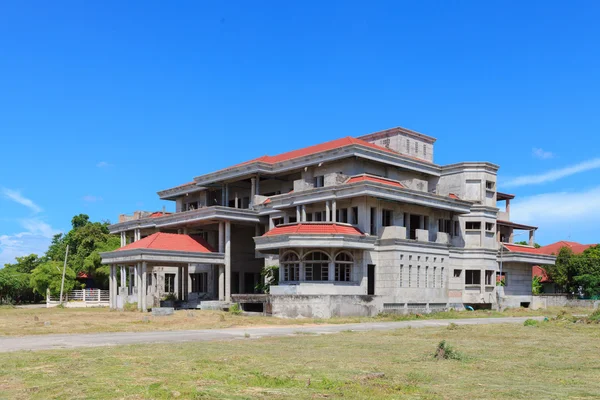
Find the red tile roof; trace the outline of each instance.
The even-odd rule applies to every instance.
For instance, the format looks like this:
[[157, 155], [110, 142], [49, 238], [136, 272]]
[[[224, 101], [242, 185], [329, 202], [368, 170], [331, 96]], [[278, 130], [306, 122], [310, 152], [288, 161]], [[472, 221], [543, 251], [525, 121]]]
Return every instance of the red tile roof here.
[[365, 174], [353, 176], [348, 179], [345, 183], [349, 184], [353, 183], [366, 181], [384, 184], [401, 188], [404, 188], [404, 185], [397, 181], [391, 179]]
[[238, 167], [255, 162], [261, 162], [269, 164], [273, 164], [311, 155], [327, 151], [341, 148], [353, 145], [358, 145], [390, 153], [404, 157], [430, 163], [429, 161], [401, 154], [387, 148], [370, 143], [361, 139], [349, 137], [342, 138], [315, 145], [287, 152], [273, 156], [266, 155], [226, 168], [226, 169]]
[[160, 211], [158, 212], [154, 212], [148, 216], [150, 217], [148, 218], [157, 218], [172, 214], [171, 212], [164, 212]]
[[360, 236], [364, 234], [358, 229], [350, 225], [327, 222], [317, 222], [315, 223], [309, 222], [307, 223], [299, 223], [280, 225], [265, 233], [263, 236], [270, 236], [290, 234], [340, 234]]
[[449, 193], [448, 196], [449, 197], [453, 199], [457, 199], [460, 200], [460, 199], [457, 195], [453, 193]]
[[513, 252], [529, 253], [538, 254], [542, 254], [544, 253], [540, 253], [539, 249], [532, 247], [522, 245], [508, 244], [503, 244], [503, 245], [508, 251]]
[[541, 278], [540, 282], [543, 283], [549, 283], [553, 281], [548, 277], [548, 276], [544, 268], [543, 268], [539, 266], [534, 266], [532, 269], [532, 278], [539, 276]]
[[202, 237], [191, 235], [176, 234], [157, 232], [138, 241], [129, 244], [117, 250], [118, 251], [137, 249], [151, 249], [190, 252], [210, 253], [215, 251]]
[[589, 244], [581, 244], [576, 242], [564, 241], [560, 241], [544, 246], [542, 246], [539, 250], [541, 254], [554, 255], [558, 255], [562, 247], [566, 247], [572, 249], [573, 253], [577, 254], [584, 253], [582, 252], [593, 245]]

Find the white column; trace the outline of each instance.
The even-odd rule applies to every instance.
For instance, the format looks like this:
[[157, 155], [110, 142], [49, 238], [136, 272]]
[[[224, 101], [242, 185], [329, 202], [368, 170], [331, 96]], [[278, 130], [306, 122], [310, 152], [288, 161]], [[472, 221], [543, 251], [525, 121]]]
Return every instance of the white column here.
[[188, 300], [189, 286], [189, 264], [186, 264], [183, 269], [183, 300], [186, 301]]
[[120, 233], [121, 243], [121, 247], [125, 246], [126, 244], [126, 232], [124, 231]]
[[231, 301], [231, 222], [226, 220], [225, 225], [225, 286], [225, 301]]
[[535, 244], [535, 230], [531, 230], [529, 233], [529, 245], [533, 247]]
[[272, 230], [275, 226], [274, 221], [272, 216], [269, 216], [269, 230]]
[[138, 310], [142, 311], [142, 286], [141, 282], [142, 278], [142, 272], [141, 263], [136, 263], [135, 268], [136, 281], [137, 299]]
[[331, 220], [330, 217], [331, 216], [330, 211], [330, 202], [328, 199], [326, 202], [326, 212], [325, 221], [328, 222]]
[[335, 199], [331, 201], [332, 207], [332, 212], [331, 221], [333, 222], [337, 222], [337, 214], [336, 216], [337, 209], [337, 203]]
[[224, 224], [223, 222], [219, 222], [219, 232], [218, 249], [219, 253], [224, 253]]
[[220, 301], [224, 301], [225, 299], [225, 294], [224, 290], [225, 282], [225, 278], [224, 265], [218, 265], [218, 297]]
[[109, 303], [110, 309], [115, 309], [115, 304], [114, 300], [115, 298], [114, 296], [115, 290], [113, 277], [115, 272], [114, 270], [115, 268], [113, 264], [110, 265], [109, 284]]
[[142, 297], [141, 301], [142, 305], [142, 311], [145, 312], [147, 311], [147, 263], [143, 261], [141, 271], [142, 269], [141, 278], [141, 287]]
[[296, 222], [298, 223], [302, 221], [301, 217], [301, 208], [300, 206], [296, 206]]
[[256, 178], [252, 176], [251, 181], [250, 200], [250, 206], [253, 206], [254, 204], [254, 196], [256, 192]]
[[301, 207], [301, 220], [302, 222], [306, 222], [306, 207], [307, 206], [303, 205]]
[[234, 205], [235, 208], [239, 208], [239, 199], [238, 194], [239, 193], [235, 192], [235, 196]]
[[127, 266], [128, 276], [129, 280], [128, 281], [128, 294], [132, 294], [133, 293], [132, 288], [133, 283], [132, 268], [131, 266]]
[[257, 173], [256, 180], [256, 189], [254, 193], [253, 194], [259, 195], [260, 193], [260, 177]]
[[126, 269], [126, 268], [123, 264], [120, 269], [121, 273], [121, 287], [125, 288], [126, 286], [127, 288]]

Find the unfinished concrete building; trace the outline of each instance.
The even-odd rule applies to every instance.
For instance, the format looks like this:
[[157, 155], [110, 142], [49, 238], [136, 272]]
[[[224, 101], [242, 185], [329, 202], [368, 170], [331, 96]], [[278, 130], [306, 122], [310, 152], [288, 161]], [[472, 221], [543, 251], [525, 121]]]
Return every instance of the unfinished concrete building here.
[[[174, 293], [184, 308], [221, 308], [233, 302], [249, 303], [256, 299], [275, 315], [291, 317], [324, 317], [348, 315], [372, 315], [382, 312], [425, 312], [465, 307], [494, 308], [500, 306], [527, 306], [531, 301], [531, 266], [553, 264], [555, 257], [531, 252], [532, 247], [512, 244], [515, 230], [528, 231], [532, 246], [536, 227], [510, 222], [510, 201], [514, 196], [498, 192], [496, 185], [498, 166], [488, 162], [465, 162], [442, 166], [434, 163], [434, 138], [403, 128], [394, 128], [356, 138], [348, 137], [273, 156], [264, 156], [214, 172], [196, 177], [189, 183], [158, 192], [159, 198], [175, 202], [175, 213], [137, 213], [133, 216], [123, 216], [109, 230], [121, 235], [122, 249], [102, 255], [103, 263], [111, 265], [111, 306], [117, 308], [128, 302], [137, 302], [140, 309], [156, 306], [165, 294]], [[279, 265], [279, 282], [271, 287], [269, 296], [255, 294], [265, 265]]]

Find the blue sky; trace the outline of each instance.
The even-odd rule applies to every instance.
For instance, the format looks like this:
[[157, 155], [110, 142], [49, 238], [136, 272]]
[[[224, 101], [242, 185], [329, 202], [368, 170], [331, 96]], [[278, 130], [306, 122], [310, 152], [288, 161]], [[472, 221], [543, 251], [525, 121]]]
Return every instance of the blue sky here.
[[52, 234], [69, 229], [71, 216], [85, 212], [95, 220], [116, 220], [118, 214], [163, 208], [156, 191], [190, 181], [192, 177], [261, 155], [277, 153], [349, 135], [355, 136], [399, 125], [437, 137], [436, 163], [485, 160], [500, 164], [500, 189], [518, 195], [512, 206], [513, 220], [539, 226], [537, 240], [543, 244], [566, 238], [586, 243], [600, 241], [596, 233], [600, 215], [599, 149], [600, 107], [599, 3], [595, 2], [456, 2], [309, 2], [161, 2], [3, 1], [0, 8], [0, 265], [18, 255], [44, 251]]

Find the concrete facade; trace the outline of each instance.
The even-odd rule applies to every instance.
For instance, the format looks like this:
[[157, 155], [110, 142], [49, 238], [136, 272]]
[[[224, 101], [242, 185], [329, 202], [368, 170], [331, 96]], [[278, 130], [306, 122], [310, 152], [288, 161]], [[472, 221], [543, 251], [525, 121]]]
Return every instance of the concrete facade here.
[[[369, 315], [379, 312], [426, 312], [469, 305], [494, 308], [531, 303], [531, 266], [553, 263], [553, 257], [528, 254], [529, 249], [505, 249], [503, 242], [512, 242], [514, 229], [529, 231], [531, 237], [536, 228], [510, 222], [509, 195], [498, 193], [496, 185], [498, 166], [487, 162], [468, 162], [442, 166], [433, 163], [435, 138], [403, 128], [395, 128], [357, 138], [346, 138], [275, 156], [267, 156], [194, 178], [193, 182], [159, 192], [159, 198], [175, 202], [175, 214], [140, 213], [131, 217], [121, 216], [120, 223], [110, 226], [111, 232], [121, 234], [123, 243], [129, 243], [158, 231], [201, 236], [223, 255], [223, 262], [206, 266], [210, 284], [205, 297], [229, 303], [232, 294], [255, 293], [263, 266], [280, 265], [280, 281], [271, 288], [271, 304], [274, 316], [300, 316]], [[171, 266], [154, 264], [152, 270], [158, 284], [151, 303], [161, 296], [160, 283]], [[503, 291], [496, 288], [501, 266], [507, 284]], [[191, 305], [189, 276], [181, 298]], [[289, 233], [301, 224], [312, 229], [310, 234]], [[190, 263], [184, 274], [195, 273], [197, 267]], [[356, 227], [358, 234], [338, 233]], [[505, 210], [501, 210], [496, 202], [506, 200]], [[183, 268], [176, 266], [177, 274], [183, 274]]]

